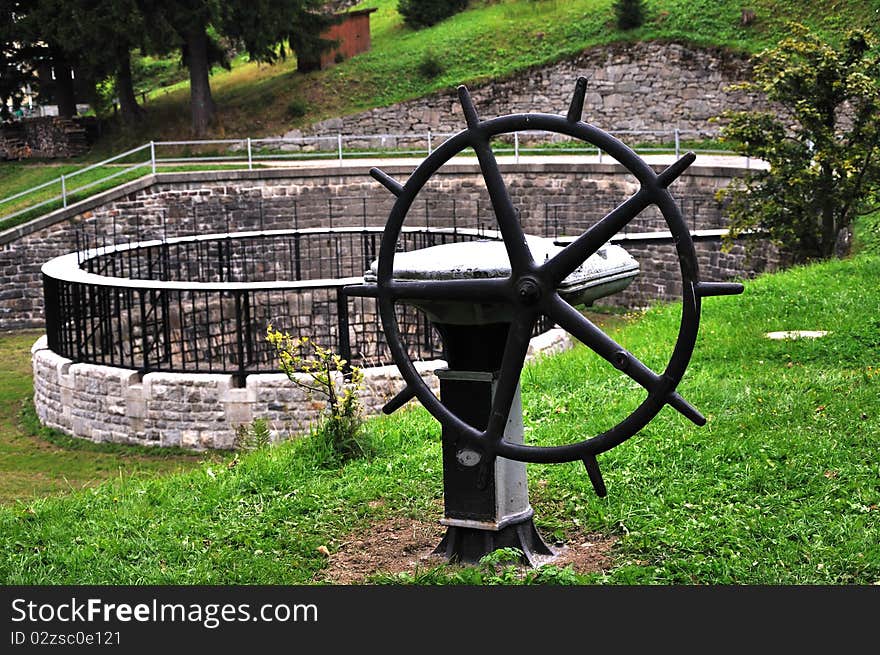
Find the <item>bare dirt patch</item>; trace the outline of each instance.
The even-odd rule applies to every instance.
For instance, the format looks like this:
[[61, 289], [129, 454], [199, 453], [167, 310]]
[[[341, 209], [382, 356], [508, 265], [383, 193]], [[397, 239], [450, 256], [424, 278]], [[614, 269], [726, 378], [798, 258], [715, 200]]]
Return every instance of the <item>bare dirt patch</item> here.
[[[445, 528], [435, 521], [427, 521], [402, 517], [393, 517], [373, 524], [365, 531], [351, 535], [329, 554], [327, 567], [317, 575], [320, 582], [335, 584], [356, 584], [365, 582], [367, 578], [378, 573], [393, 574], [433, 568], [444, 563], [439, 556], [432, 555], [433, 550], [443, 537]], [[551, 564], [560, 567], [571, 566], [579, 575], [602, 571], [612, 566], [609, 552], [616, 539], [593, 533], [573, 533], [562, 547], [553, 547], [558, 554]]]

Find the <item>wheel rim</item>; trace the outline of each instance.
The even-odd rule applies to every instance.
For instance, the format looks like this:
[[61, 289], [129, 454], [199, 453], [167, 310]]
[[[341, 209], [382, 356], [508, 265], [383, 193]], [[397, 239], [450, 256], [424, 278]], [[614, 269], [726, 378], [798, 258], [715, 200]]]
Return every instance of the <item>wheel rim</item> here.
[[[675, 391], [689, 363], [697, 336], [700, 312], [701, 291], [693, 240], [677, 206], [666, 188], [694, 159], [690, 154], [658, 175], [626, 145], [600, 129], [579, 120], [551, 114], [516, 114], [479, 122], [465, 90], [460, 91], [468, 127], [446, 141], [422, 162], [405, 184], [394, 189], [398, 197], [390, 213], [382, 239], [377, 270], [377, 302], [389, 347], [409, 390], [443, 426], [492, 459], [496, 455], [527, 462], [551, 463], [589, 458], [618, 445], [642, 429], [668, 403], [700, 425], [706, 420]], [[608, 153], [638, 179], [640, 190], [575, 241], [577, 253], [565, 248], [570, 258], [588, 251], [583, 260], [608, 240], [601, 229], [587, 239], [587, 234], [624, 206], [621, 219], [628, 223], [650, 205], [658, 206], [673, 236], [682, 273], [682, 311], [678, 337], [663, 374], [655, 374], [622, 348], [613, 353], [609, 349], [617, 345], [593, 331], [598, 329], [584, 317], [576, 320], [571, 313], [577, 311], [554, 292], [530, 314], [521, 304], [512, 323], [499, 378], [502, 399], [499, 407], [494, 406], [486, 431], [477, 430], [449, 411], [428, 387], [415, 368], [403, 344], [394, 307], [397, 302], [406, 300], [405, 291], [393, 278], [394, 255], [405, 219], [419, 192], [440, 167], [469, 147], [476, 150], [511, 261], [510, 293], [515, 292], [523, 277], [536, 271], [545, 278], [540, 283], [559, 277], [557, 270], [525, 261], [516, 246], [506, 242], [517, 237], [515, 228], [501, 223], [508, 210], [491, 186], [500, 183], [506, 194], [489, 141], [495, 136], [526, 130], [541, 130], [575, 137]], [[610, 429], [570, 445], [542, 446], [510, 443], [503, 439], [503, 429], [510, 407], [502, 404], [518, 383], [523, 361], [517, 361], [533, 322], [548, 307], [553, 308], [549, 318], [569, 324], [565, 329], [580, 339], [570, 328], [587, 339], [585, 344], [643, 386], [649, 393], [636, 409]], [[602, 228], [613, 229], [617, 222], [609, 220]]]

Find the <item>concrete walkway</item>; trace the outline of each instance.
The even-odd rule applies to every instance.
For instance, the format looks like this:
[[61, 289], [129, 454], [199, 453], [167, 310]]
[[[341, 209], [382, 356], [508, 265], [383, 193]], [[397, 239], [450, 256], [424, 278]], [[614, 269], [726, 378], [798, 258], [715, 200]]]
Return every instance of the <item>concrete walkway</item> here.
[[[321, 168], [342, 167], [415, 168], [423, 161], [424, 157], [371, 157], [373, 158], [315, 159], [278, 159], [256, 160], [253, 162], [262, 166], [301, 168]], [[575, 164], [616, 163], [614, 159], [607, 155], [600, 157], [596, 155], [521, 155], [517, 158], [508, 154], [495, 157], [500, 165], [520, 163], [525, 164]], [[741, 156], [720, 154], [698, 154], [693, 166], [763, 169], [770, 168], [766, 162]], [[646, 154], [641, 156], [648, 164], [669, 165], [677, 159], [673, 154]], [[458, 164], [477, 164], [476, 156], [463, 154], [452, 158], [451, 162]]]

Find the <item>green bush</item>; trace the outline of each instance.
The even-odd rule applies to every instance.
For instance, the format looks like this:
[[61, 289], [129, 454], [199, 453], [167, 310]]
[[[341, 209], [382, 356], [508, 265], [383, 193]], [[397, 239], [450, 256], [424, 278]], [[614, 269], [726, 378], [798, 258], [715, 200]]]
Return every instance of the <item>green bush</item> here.
[[287, 109], [287, 115], [291, 118], [299, 118], [307, 114], [309, 109], [308, 104], [303, 100], [298, 98], [289, 102]]
[[868, 215], [862, 216], [855, 223], [854, 228], [854, 249], [859, 252], [869, 252], [880, 255], [880, 209]]
[[644, 23], [644, 8], [642, 0], [615, 0], [613, 7], [617, 26], [620, 30], [626, 30], [633, 29], [640, 26]]
[[429, 50], [425, 52], [418, 66], [418, 70], [421, 75], [428, 79], [432, 79], [438, 76], [444, 72], [445, 67], [434, 52]]
[[415, 29], [419, 29], [433, 25], [467, 8], [468, 0], [399, 0], [397, 9], [407, 25]]

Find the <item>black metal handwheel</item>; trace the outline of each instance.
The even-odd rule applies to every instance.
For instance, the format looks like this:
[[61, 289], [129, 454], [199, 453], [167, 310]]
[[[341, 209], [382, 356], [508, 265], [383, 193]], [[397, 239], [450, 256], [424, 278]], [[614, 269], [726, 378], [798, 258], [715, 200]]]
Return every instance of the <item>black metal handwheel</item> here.
[[[705, 417], [675, 391], [689, 363], [697, 337], [701, 297], [741, 293], [740, 284], [699, 282], [693, 239], [678, 207], [667, 188], [696, 158], [689, 152], [659, 174], [627, 146], [604, 131], [581, 120], [587, 80], [579, 78], [567, 115], [515, 114], [488, 120], [480, 120], [465, 86], [457, 91], [468, 127], [446, 141], [427, 157], [403, 185], [376, 168], [370, 173], [396, 196], [381, 243], [376, 283], [357, 295], [375, 295], [389, 347], [407, 386], [384, 409], [390, 413], [415, 396], [444, 427], [459, 435], [461, 442], [481, 453], [484, 460], [494, 461], [495, 455], [526, 462], [548, 463], [583, 460], [598, 492], [604, 489], [595, 458], [640, 431], [667, 403], [699, 426], [705, 423]], [[650, 204], [659, 208], [675, 241], [682, 277], [682, 316], [676, 344], [664, 372], [655, 373], [559, 296], [557, 289], [560, 283]], [[539, 130], [571, 136], [603, 150], [624, 166], [639, 181], [640, 189], [546, 262], [534, 262], [490, 144], [491, 138], [524, 130]], [[503, 435], [535, 324], [544, 314], [646, 390], [647, 398], [625, 418], [607, 431], [570, 445], [540, 446], [509, 443]], [[446, 162], [469, 147], [475, 150], [510, 263], [510, 277], [424, 281], [399, 280], [394, 278], [394, 257], [403, 224], [412, 203], [431, 176]], [[508, 303], [513, 317], [508, 333], [487, 428], [479, 431], [452, 413], [431, 391], [414, 367], [402, 340], [394, 304], [416, 300], [438, 300]]]

